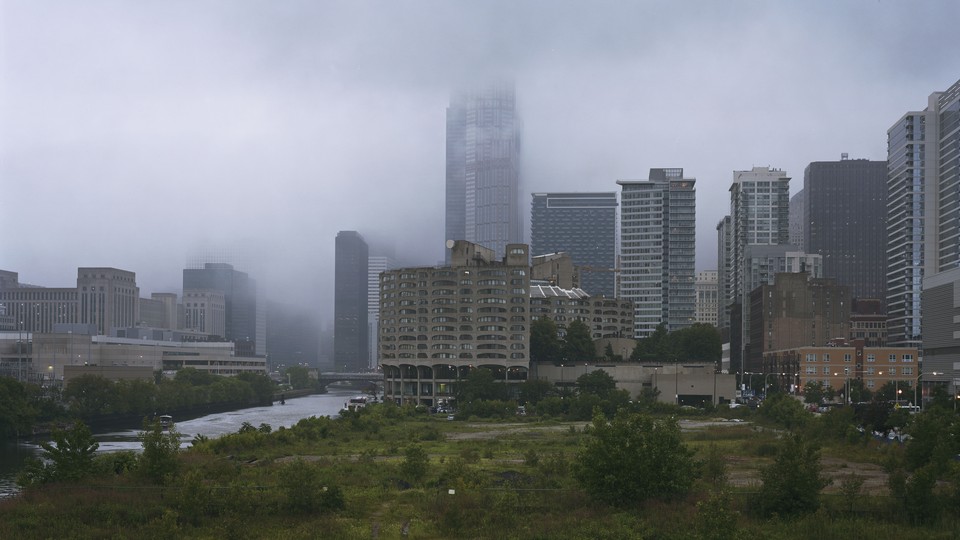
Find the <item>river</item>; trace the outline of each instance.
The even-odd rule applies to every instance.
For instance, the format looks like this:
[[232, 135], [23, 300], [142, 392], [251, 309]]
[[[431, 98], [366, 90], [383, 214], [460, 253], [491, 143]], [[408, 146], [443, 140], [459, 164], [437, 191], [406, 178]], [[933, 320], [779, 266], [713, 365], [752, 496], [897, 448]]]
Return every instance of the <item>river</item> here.
[[[331, 389], [327, 394], [318, 394], [286, 400], [286, 404], [250, 408], [210, 415], [180, 422], [175, 421], [176, 429], [183, 435], [182, 444], [186, 448], [195, 435], [201, 434], [210, 438], [237, 432], [245, 421], [257, 427], [264, 423], [275, 429], [281, 426], [289, 427], [297, 423], [300, 419], [312, 416], [336, 416], [349, 398], [357, 394], [356, 390]], [[18, 444], [0, 444], [0, 499], [17, 494], [15, 478], [27, 459], [40, 453], [38, 444], [22, 442]], [[136, 439], [140, 429], [131, 429], [94, 434], [100, 446], [97, 452], [107, 452], [125, 450], [141, 450], [141, 443]]]

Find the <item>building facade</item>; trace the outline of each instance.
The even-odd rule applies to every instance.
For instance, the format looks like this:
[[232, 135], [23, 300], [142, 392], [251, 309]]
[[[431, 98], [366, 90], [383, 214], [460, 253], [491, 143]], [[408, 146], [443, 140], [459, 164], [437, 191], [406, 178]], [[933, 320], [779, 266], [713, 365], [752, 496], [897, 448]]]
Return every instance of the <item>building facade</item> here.
[[457, 382], [477, 367], [490, 369], [495, 378], [506, 383], [519, 383], [527, 379], [529, 364], [529, 247], [523, 244], [508, 244], [505, 257], [498, 259], [493, 250], [467, 241], [448, 241], [451, 262], [450, 266], [406, 268], [382, 272], [381, 279], [380, 362], [385, 375], [385, 399], [434, 406], [453, 398]]
[[[265, 306], [259, 306], [256, 282], [245, 272], [235, 270], [231, 264], [223, 263], [204, 263], [202, 268], [189, 268], [183, 270], [183, 286], [184, 298], [200, 298], [215, 292], [223, 295], [224, 303], [224, 325], [222, 337], [237, 344], [236, 354], [246, 356], [266, 356], [266, 333], [265, 322], [260, 318]], [[192, 330], [200, 325], [200, 310], [190, 314], [185, 308], [184, 327]], [[214, 323], [203, 320], [204, 328]], [[203, 316], [211, 316], [213, 311]]]
[[378, 362], [377, 358], [379, 349], [379, 334], [378, 330], [380, 309], [380, 274], [385, 271], [396, 266], [391, 257], [379, 255], [370, 255], [368, 259], [367, 284], [368, 342], [368, 368], [377, 368]]
[[770, 351], [807, 346], [826, 346], [835, 338], [843, 339], [849, 334], [850, 314], [850, 300], [849, 289], [825, 278], [811, 278], [807, 273], [784, 273], [776, 275], [774, 284], [758, 286], [750, 295], [750, 344], [747, 350], [744, 372], [759, 372], [763, 370], [763, 355]]
[[789, 203], [789, 232], [788, 239], [790, 244], [796, 246], [799, 250], [804, 250], [805, 242], [804, 237], [806, 229], [804, 219], [805, 191], [802, 189], [792, 196]]
[[628, 301], [600, 296], [592, 297], [582, 289], [565, 289], [544, 283], [532, 282], [530, 286], [530, 318], [531, 322], [544, 317], [551, 319], [555, 322], [560, 336], [565, 335], [567, 327], [571, 322], [578, 320], [584, 323], [590, 330], [592, 339], [619, 338], [633, 336], [634, 321], [633, 304]]
[[847, 159], [845, 154], [841, 160], [813, 162], [806, 167], [804, 175], [804, 201], [803, 205], [804, 243], [807, 253], [821, 255], [823, 262], [823, 276], [834, 279], [840, 284], [849, 287], [852, 298], [867, 299], [886, 299], [886, 254], [887, 162], [861, 159]]
[[368, 367], [369, 361], [367, 285], [369, 258], [369, 248], [362, 236], [357, 231], [340, 231], [336, 238], [335, 254], [334, 345], [334, 367], [336, 371], [356, 372], [365, 371]]
[[635, 325], [634, 337], [641, 338], [651, 335], [659, 324], [664, 323], [670, 332], [691, 326], [694, 322], [696, 298], [695, 291], [695, 178], [684, 178], [682, 168], [651, 169], [649, 179], [644, 181], [618, 180], [621, 190], [621, 259], [619, 296], [634, 303]]
[[563, 252], [569, 254], [574, 264], [580, 267], [580, 286], [592, 296], [616, 297], [616, 258], [617, 196], [615, 192], [596, 193], [532, 193], [531, 222], [531, 251], [534, 256]]
[[699, 323], [710, 324], [716, 327], [718, 322], [718, 272], [714, 270], [710, 270], [697, 273], [695, 285], [696, 295], [695, 322]]
[[[819, 382], [825, 387], [832, 388], [843, 399], [849, 399], [850, 381], [861, 380], [865, 389], [875, 392], [888, 383], [903, 384], [904, 389], [915, 389], [919, 375], [918, 352], [916, 348], [869, 347], [859, 340], [848, 341], [841, 339], [822, 346], [804, 346], [764, 352], [764, 373], [773, 374], [785, 383], [796, 384], [801, 388], [808, 382]], [[917, 404], [922, 396], [918, 394], [901, 395], [899, 399]]]
[[460, 92], [454, 95], [447, 110], [445, 234], [448, 240], [464, 239], [493, 249], [500, 256], [504, 255], [506, 244], [521, 242], [523, 236], [519, 196], [520, 174], [520, 122], [517, 115], [515, 91], [513, 83], [498, 83], [470, 91]]
[[923, 381], [925, 385], [947, 385], [949, 393], [955, 400], [960, 401], [960, 328], [960, 275], [960, 150], [960, 80], [945, 91], [931, 94], [926, 112], [928, 141], [925, 176], [928, 183], [926, 193], [926, 213], [924, 226], [926, 274], [923, 282], [922, 305], [922, 340], [924, 367]]
[[733, 294], [734, 289], [733, 282], [733, 233], [732, 220], [731, 216], [726, 216], [717, 224], [718, 268], [718, 303], [717, 326], [723, 333], [729, 335], [730, 324], [730, 306], [737, 302]]

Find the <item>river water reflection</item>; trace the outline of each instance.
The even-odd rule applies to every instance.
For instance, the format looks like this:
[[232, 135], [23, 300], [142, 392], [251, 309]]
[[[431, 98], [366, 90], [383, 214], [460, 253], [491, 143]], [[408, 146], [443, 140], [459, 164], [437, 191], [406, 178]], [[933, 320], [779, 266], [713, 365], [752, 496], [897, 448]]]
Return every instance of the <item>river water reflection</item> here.
[[[356, 394], [356, 390], [332, 389], [327, 393], [286, 400], [284, 405], [276, 404], [272, 406], [258, 407], [214, 414], [178, 423], [174, 417], [177, 430], [183, 435], [182, 444], [185, 448], [195, 436], [199, 434], [212, 438], [238, 431], [245, 421], [256, 427], [268, 423], [274, 430], [281, 426], [290, 427], [301, 419], [313, 416], [336, 416], [349, 398]], [[16, 493], [15, 479], [26, 459], [39, 453], [39, 447], [35, 444], [0, 445], [0, 499]], [[137, 439], [138, 429], [94, 434], [100, 445], [98, 451], [103, 452], [126, 450], [141, 450], [141, 444]]]

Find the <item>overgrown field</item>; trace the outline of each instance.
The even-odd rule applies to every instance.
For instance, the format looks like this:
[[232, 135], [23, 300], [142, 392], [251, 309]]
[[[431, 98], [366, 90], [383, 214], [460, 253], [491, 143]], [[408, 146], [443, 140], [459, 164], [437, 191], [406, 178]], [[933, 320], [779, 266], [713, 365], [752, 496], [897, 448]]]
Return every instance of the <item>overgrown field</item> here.
[[[150, 475], [142, 471], [144, 458], [97, 456], [96, 473], [78, 480], [31, 485], [18, 499], [0, 502], [0, 538], [492, 538], [594, 539], [647, 538], [678, 539], [710, 538], [911, 539], [958, 538], [959, 523], [956, 509], [940, 509], [935, 518], [921, 519], [905, 511], [905, 499], [891, 494], [888, 472], [905, 459], [901, 445], [880, 443], [867, 438], [822, 437], [820, 468], [829, 483], [821, 492], [816, 512], [789, 517], [762, 511], [762, 471], [773, 464], [787, 434], [780, 428], [748, 415], [743, 423], [713, 415], [674, 417], [660, 412], [660, 419], [678, 418], [683, 444], [693, 452], [692, 489], [679, 497], [601, 503], [584, 489], [575, 474], [585, 444], [595, 430], [588, 422], [561, 422], [528, 417], [501, 421], [452, 421], [406, 408], [378, 405], [338, 419], [309, 418], [289, 429], [247, 426], [241, 432], [214, 440], [197, 440], [171, 464], [155, 463]], [[942, 504], [949, 504], [953, 485], [941, 482], [935, 489]]]

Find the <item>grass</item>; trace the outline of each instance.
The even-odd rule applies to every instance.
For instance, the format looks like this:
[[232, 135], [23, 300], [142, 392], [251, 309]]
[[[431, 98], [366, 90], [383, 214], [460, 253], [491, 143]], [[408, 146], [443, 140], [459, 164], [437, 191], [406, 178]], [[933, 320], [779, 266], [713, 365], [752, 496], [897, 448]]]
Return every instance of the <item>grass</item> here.
[[[91, 478], [74, 485], [50, 485], [29, 489], [18, 499], [0, 502], [0, 538], [98, 537], [201, 538], [316, 538], [321, 530], [326, 538], [401, 538], [405, 529], [412, 538], [639, 538], [690, 539], [699, 516], [697, 506], [714, 488], [702, 481], [684, 501], [647, 503], [623, 510], [595, 503], [581, 490], [570, 473], [582, 438], [584, 422], [539, 421], [534, 417], [505, 421], [448, 421], [382, 405], [339, 420], [313, 419], [270, 434], [254, 433], [232, 434], [181, 454], [181, 475], [165, 486], [153, 486], [127, 476]], [[751, 515], [757, 484], [731, 480], [757, 478], [759, 469], [771, 461], [779, 433], [772, 429], [756, 430], [751, 423], [700, 422], [706, 426], [684, 431], [685, 442], [704, 460], [709, 445], [714, 445], [727, 461], [731, 502], [742, 538], [875, 538], [878, 530], [898, 538], [951, 538], [957, 518], [924, 528], [902, 523], [891, 497], [859, 495], [851, 512], [849, 500], [825, 494], [820, 514], [793, 521], [761, 520]], [[345, 508], [305, 512], [291, 507], [287, 493], [296, 486], [305, 497], [321, 496], [324, 487], [343, 489]], [[834, 443], [824, 448], [824, 456], [878, 464], [891, 449]], [[406, 447], [419, 444], [428, 456], [427, 475], [421, 479], [404, 478], [400, 471]], [[295, 466], [306, 467], [302, 485], [283, 487], [282, 473]]]

